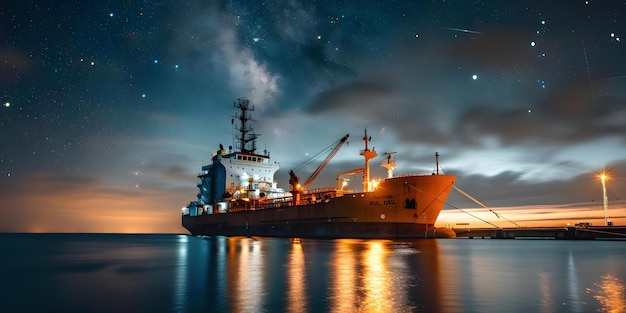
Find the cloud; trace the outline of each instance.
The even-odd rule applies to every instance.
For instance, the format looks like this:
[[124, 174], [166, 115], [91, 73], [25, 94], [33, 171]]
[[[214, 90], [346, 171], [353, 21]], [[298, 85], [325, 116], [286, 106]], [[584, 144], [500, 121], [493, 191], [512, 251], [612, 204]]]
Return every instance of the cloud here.
[[310, 113], [330, 113], [335, 114], [339, 113], [344, 114], [348, 113], [352, 116], [358, 116], [371, 118], [379, 114], [387, 112], [394, 112], [393, 106], [396, 104], [395, 98], [395, 92], [392, 86], [380, 82], [362, 81], [358, 81], [336, 88], [322, 94], [313, 101], [307, 110]]
[[530, 62], [533, 55], [529, 49], [531, 40], [530, 34], [526, 31], [514, 29], [501, 29], [481, 29], [481, 34], [475, 34], [468, 36], [464, 35], [465, 40], [452, 41], [439, 47], [434, 55], [438, 55], [448, 60], [478, 67], [487, 67], [510, 68], [523, 65], [526, 62]]
[[489, 107], [476, 105], [466, 111], [457, 124], [455, 132], [463, 136], [465, 143], [478, 144], [477, 139], [486, 136], [493, 136], [498, 138], [502, 144], [530, 144], [553, 145], [577, 144], [583, 141], [596, 140], [606, 136], [614, 136], [626, 138], [626, 123], [619, 123], [619, 117], [624, 115], [626, 111], [621, 103], [626, 102], [626, 98], [600, 97], [596, 101], [592, 100], [589, 85], [581, 81], [576, 81], [565, 86], [560, 92], [556, 92], [535, 107], [527, 109], [494, 109], [495, 105]]
[[[488, 206], [497, 207], [547, 204], [582, 203], [602, 202], [602, 189], [597, 174], [600, 169], [591, 169], [575, 176], [567, 175], [574, 170], [580, 172], [580, 168], [576, 168], [574, 163], [562, 167], [563, 175], [554, 177], [548, 180], [541, 180], [525, 178], [524, 172], [509, 171], [494, 175], [466, 174], [462, 172], [453, 172], [457, 177], [456, 185]], [[626, 186], [626, 158], [621, 161], [607, 165], [610, 172], [611, 179], [608, 190], [610, 201], [620, 200], [624, 196], [620, 193]], [[453, 192], [448, 200], [457, 207], [468, 207], [477, 206], [459, 194]]]

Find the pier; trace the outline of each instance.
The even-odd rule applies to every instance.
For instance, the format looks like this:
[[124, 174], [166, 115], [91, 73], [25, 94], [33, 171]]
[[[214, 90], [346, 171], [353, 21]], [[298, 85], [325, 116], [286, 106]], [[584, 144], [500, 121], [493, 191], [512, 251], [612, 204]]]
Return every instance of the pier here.
[[472, 239], [476, 238], [483, 239], [546, 239], [569, 240], [626, 240], [626, 226], [598, 226], [576, 227], [566, 226], [568, 227], [526, 227], [504, 228], [455, 228], [451, 229], [456, 233], [457, 238], [467, 238]]

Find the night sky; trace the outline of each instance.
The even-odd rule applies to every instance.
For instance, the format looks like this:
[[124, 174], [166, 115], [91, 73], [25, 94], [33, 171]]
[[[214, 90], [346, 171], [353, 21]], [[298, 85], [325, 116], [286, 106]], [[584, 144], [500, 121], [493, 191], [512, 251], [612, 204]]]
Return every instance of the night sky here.
[[[231, 118], [237, 98], [248, 98], [254, 106], [254, 130], [260, 134], [259, 150], [267, 149], [281, 168], [276, 177], [281, 187], [288, 188], [288, 173], [349, 132], [351, 138], [311, 187], [334, 186], [336, 173], [362, 167], [362, 136], [365, 126], [380, 157], [372, 161], [374, 177], [384, 177], [385, 169], [378, 166], [384, 152], [397, 152], [398, 174], [433, 172], [436, 151], [445, 172], [459, 176], [456, 185], [490, 207], [552, 207], [551, 211], [579, 209], [581, 218], [602, 215], [602, 188], [596, 173], [608, 170], [607, 197], [618, 215], [625, 216], [626, 178], [626, 3], [622, 1], [269, 1], [37, 1], [10, 0], [0, 3], [0, 231], [50, 232], [186, 232], [180, 225], [181, 208], [196, 198], [197, 175], [220, 144], [233, 145]], [[478, 206], [452, 191], [446, 211]], [[304, 179], [315, 169], [305, 167], [297, 174]]]

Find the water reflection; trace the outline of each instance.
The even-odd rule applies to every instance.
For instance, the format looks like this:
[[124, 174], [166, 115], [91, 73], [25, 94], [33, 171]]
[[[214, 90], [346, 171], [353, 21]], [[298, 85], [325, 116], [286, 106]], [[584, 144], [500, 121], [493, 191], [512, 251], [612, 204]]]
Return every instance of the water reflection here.
[[599, 289], [598, 293], [593, 297], [600, 302], [602, 312], [626, 312], [626, 305], [625, 286], [620, 280], [611, 274], [601, 276], [601, 281], [598, 285]]
[[187, 291], [186, 287], [188, 284], [187, 276], [188, 278], [188, 268], [187, 264], [188, 260], [188, 237], [184, 235], [177, 236], [178, 241], [177, 250], [177, 261], [175, 283], [174, 293], [175, 305], [175, 310], [183, 310], [187, 296]]
[[541, 300], [540, 305], [541, 312], [555, 312], [554, 304], [552, 300], [551, 288], [550, 283], [551, 278], [549, 273], [543, 272], [539, 272], [539, 288]]
[[437, 241], [432, 240], [407, 243], [396, 243], [392, 241], [380, 240], [361, 241], [357, 240], [337, 240], [330, 263], [331, 269], [329, 277], [331, 281], [329, 294], [331, 298], [330, 305], [330, 312], [405, 312], [437, 310], [440, 299], [440, 285], [438, 269], [437, 248]]
[[[366, 249], [363, 260], [364, 269], [363, 274], [363, 282], [364, 298], [362, 302], [362, 310], [368, 312], [387, 312], [394, 307], [393, 298], [390, 294], [390, 289], [393, 288], [387, 266], [388, 261], [387, 258], [391, 252], [388, 246], [384, 243], [380, 241], [368, 241], [366, 245]], [[400, 293], [404, 292], [403, 288], [399, 288], [394, 291]]]
[[[197, 253], [198, 246], [182, 247], [190, 243], [181, 242], [178, 251], [179, 264], [187, 264], [187, 268], [178, 268], [176, 274], [176, 308], [184, 308], [183, 301], [204, 302], [201, 307], [213, 312], [489, 312], [495, 311], [566, 312], [622, 312], [626, 309], [623, 270], [617, 265], [613, 268], [601, 264], [618, 264], [615, 256], [607, 263], [603, 257], [589, 264], [589, 247], [568, 245], [568, 243], [545, 243], [538, 248], [534, 242], [475, 241], [449, 240], [418, 240], [410, 242], [398, 242], [383, 240], [305, 240], [294, 242], [288, 239], [248, 238], [212, 238], [208, 243], [208, 253]], [[528, 263], [532, 254], [541, 255], [544, 261]], [[202, 288], [203, 292], [192, 290], [190, 286]]]
[[301, 241], [293, 241], [291, 247], [288, 264], [288, 279], [289, 283], [288, 296], [288, 302], [287, 312], [307, 312], [307, 305], [305, 285], [307, 276], [306, 273], [306, 267], [303, 249]]
[[337, 240], [336, 247], [330, 264], [334, 279], [331, 282], [331, 293], [330, 291], [332, 312], [348, 312], [356, 310], [356, 297], [355, 293], [356, 279], [356, 259], [353, 253], [352, 245], [355, 243], [348, 240]]
[[235, 266], [236, 270], [231, 272], [237, 277], [229, 281], [235, 283], [235, 298], [233, 302], [234, 310], [238, 312], [261, 312], [264, 305], [265, 280], [264, 282], [264, 259], [261, 253], [261, 242], [250, 238], [240, 239], [230, 238], [229, 245], [233, 246], [231, 253], [233, 262], [230, 262], [229, 266]]
[[573, 252], [571, 250], [568, 252], [567, 273], [567, 284], [568, 294], [570, 301], [570, 306], [573, 312], [581, 312], [581, 301], [579, 292], [580, 288], [578, 281], [578, 275], [574, 258]]
[[215, 278], [214, 290], [211, 290], [211, 295], [208, 296], [216, 299], [217, 305], [220, 310], [215, 310], [217, 311], [226, 310], [228, 295], [228, 273], [233, 271], [228, 271], [229, 257], [234, 254], [228, 252], [229, 242], [226, 237], [218, 237], [213, 241], [216, 243], [215, 254], [215, 259], [214, 266], [210, 261], [208, 265], [213, 267], [209, 271]]

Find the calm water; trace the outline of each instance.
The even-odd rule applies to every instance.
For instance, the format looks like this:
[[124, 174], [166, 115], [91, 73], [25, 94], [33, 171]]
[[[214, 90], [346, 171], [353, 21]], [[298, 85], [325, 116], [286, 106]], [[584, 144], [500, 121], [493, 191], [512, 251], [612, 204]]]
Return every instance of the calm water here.
[[626, 308], [626, 242], [604, 241], [500, 240], [463, 239], [419, 240], [408, 242], [345, 240], [325, 241], [307, 239], [294, 244], [289, 239], [215, 238], [205, 239], [179, 235], [31, 234], [0, 234], [0, 312], [624, 312]]

